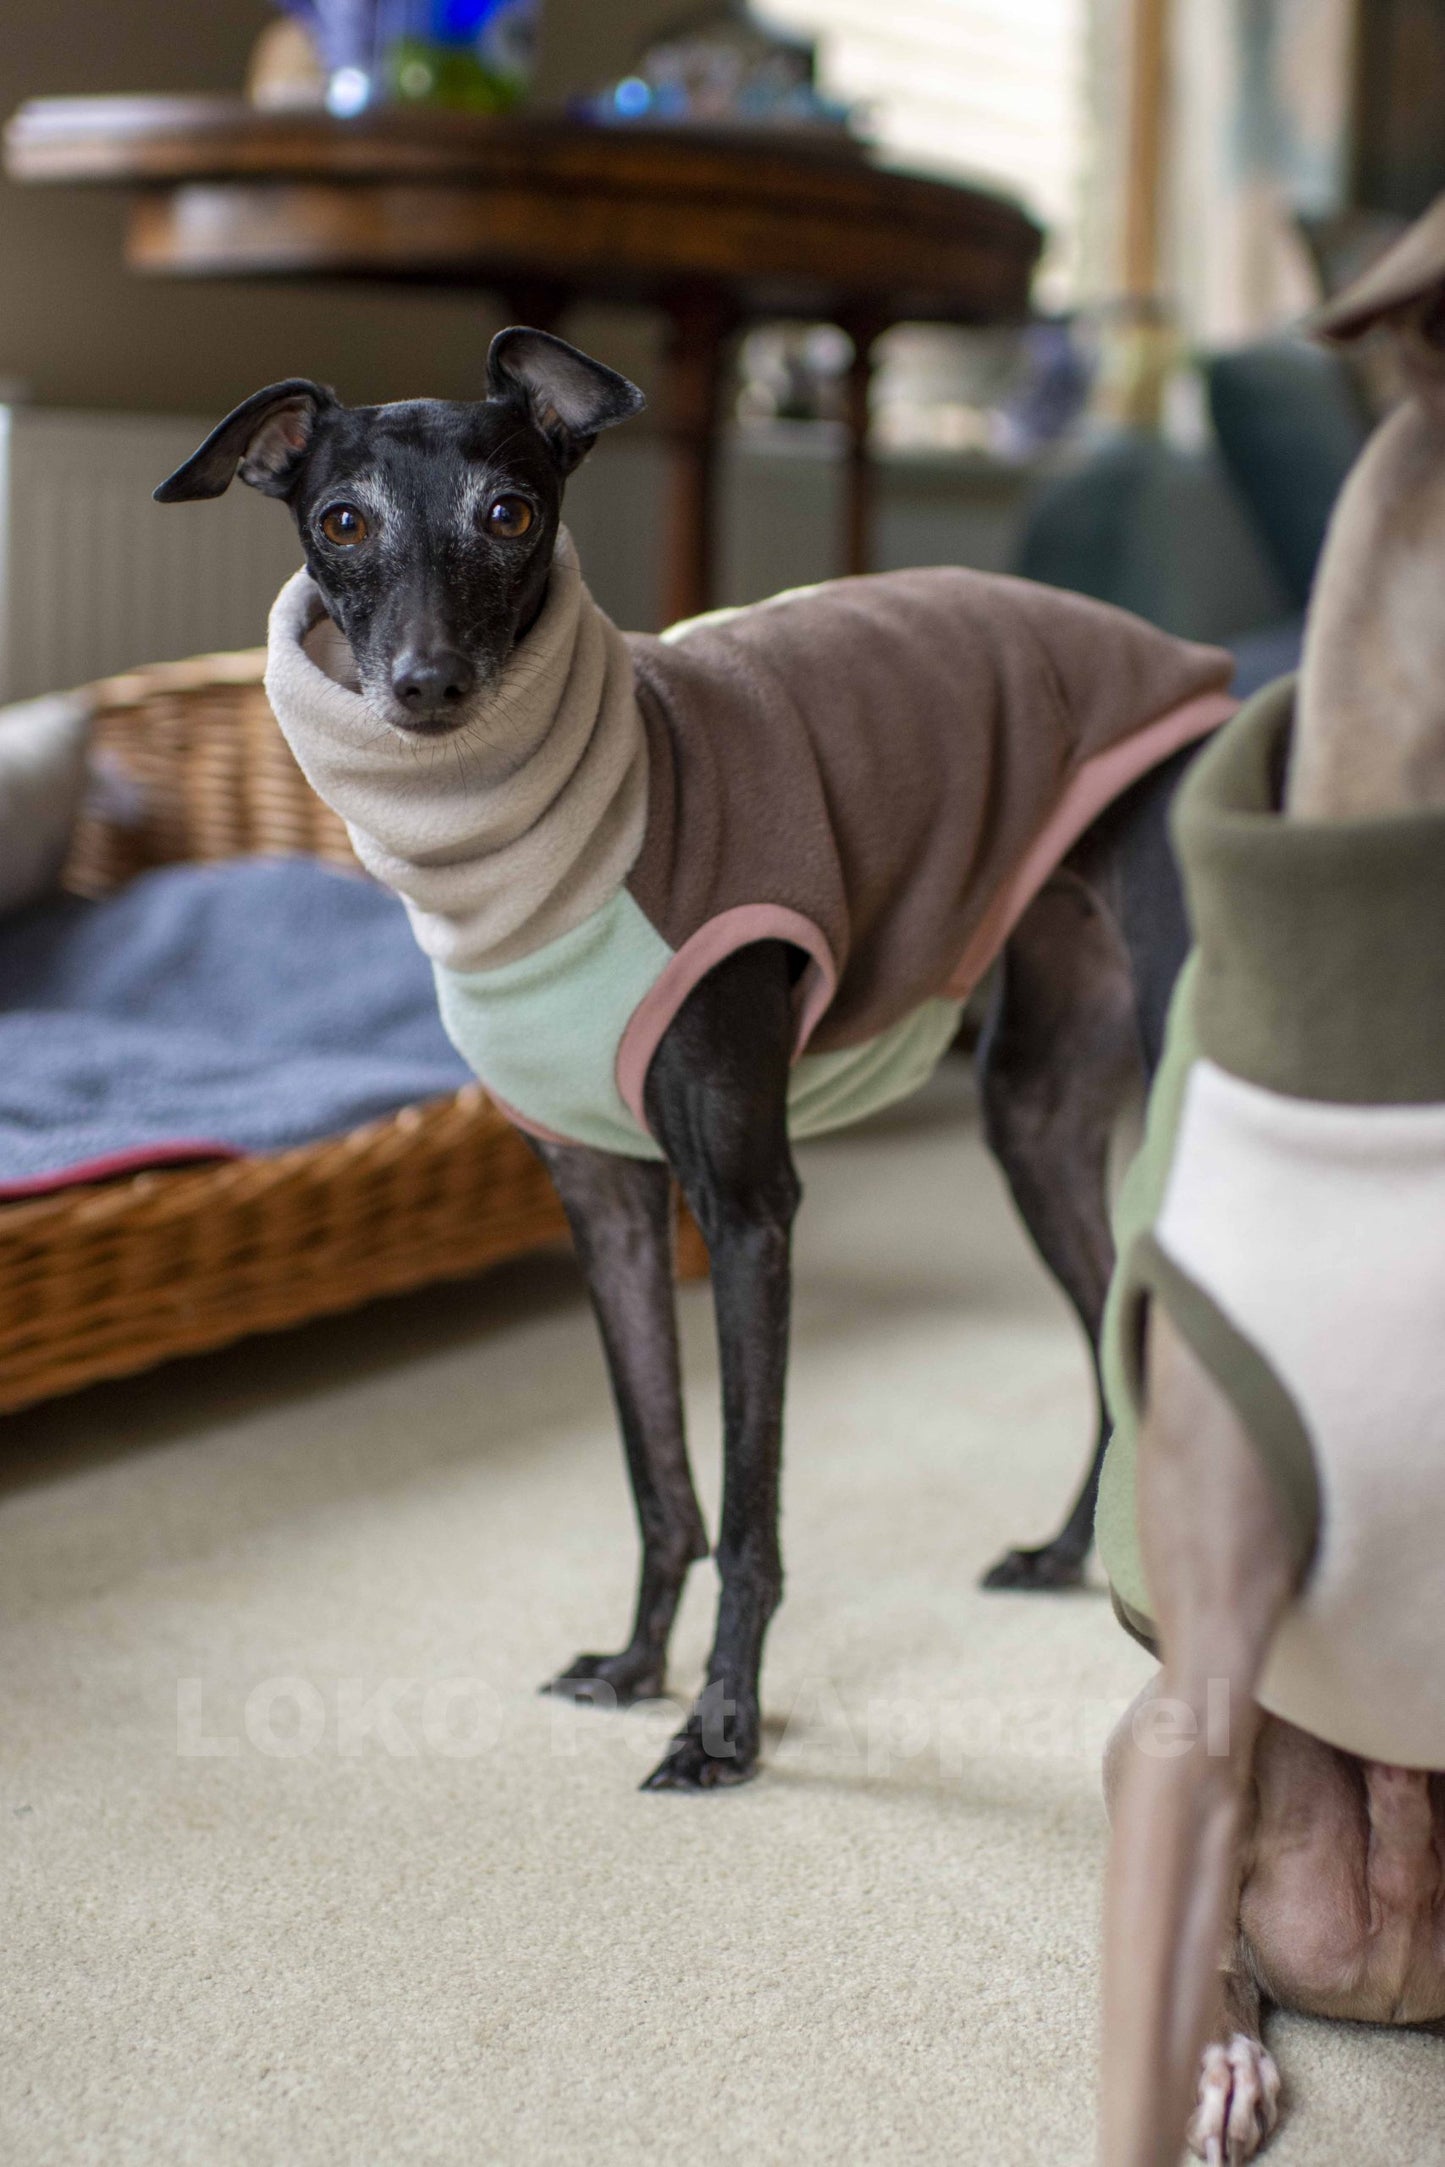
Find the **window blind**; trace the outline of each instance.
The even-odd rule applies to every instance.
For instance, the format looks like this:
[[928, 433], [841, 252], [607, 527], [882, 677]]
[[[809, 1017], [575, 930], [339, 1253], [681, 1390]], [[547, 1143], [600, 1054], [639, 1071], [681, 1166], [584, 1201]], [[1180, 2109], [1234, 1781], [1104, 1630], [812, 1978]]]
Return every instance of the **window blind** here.
[[865, 106], [878, 149], [890, 164], [993, 184], [1018, 198], [1051, 232], [1047, 282], [1061, 299], [1072, 284], [1087, 159], [1089, 0], [759, 0], [759, 16], [818, 40], [822, 82], [830, 93]]

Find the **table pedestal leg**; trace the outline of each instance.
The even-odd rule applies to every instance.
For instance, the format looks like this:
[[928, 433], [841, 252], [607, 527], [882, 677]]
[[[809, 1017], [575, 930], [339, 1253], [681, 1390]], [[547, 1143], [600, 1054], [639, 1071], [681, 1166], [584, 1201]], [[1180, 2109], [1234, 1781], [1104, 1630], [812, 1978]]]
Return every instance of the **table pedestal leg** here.
[[843, 325], [854, 345], [854, 357], [846, 379], [845, 422], [847, 447], [844, 504], [843, 561], [841, 569], [847, 575], [866, 573], [871, 569], [876, 473], [870, 450], [870, 399], [876, 341], [887, 326], [887, 319], [869, 315], [845, 319]]
[[667, 358], [666, 420], [671, 468], [661, 595], [664, 625], [699, 614], [710, 605], [715, 564], [716, 483], [726, 342], [734, 322], [723, 295], [699, 289], [679, 297], [669, 306], [670, 336]]

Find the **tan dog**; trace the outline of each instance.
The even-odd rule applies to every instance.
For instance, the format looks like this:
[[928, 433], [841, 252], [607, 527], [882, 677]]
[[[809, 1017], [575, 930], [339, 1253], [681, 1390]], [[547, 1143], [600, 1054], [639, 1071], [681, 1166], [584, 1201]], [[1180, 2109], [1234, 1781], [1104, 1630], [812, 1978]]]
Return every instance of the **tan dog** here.
[[[1261, 2040], [1262, 2003], [1371, 2023], [1426, 2024], [1445, 2020], [1445, 1780], [1435, 1735], [1422, 1759], [1394, 1745], [1391, 1766], [1324, 1740], [1369, 1728], [1368, 1698], [1335, 1724], [1329, 1695], [1348, 1686], [1349, 1662], [1314, 1665], [1318, 1733], [1266, 1711], [1290, 1696], [1279, 1684], [1324, 1567], [1318, 1563], [1350, 1517], [1326, 1482], [1314, 1535], [1302, 1539], [1237, 1392], [1227, 1396], [1174, 1305], [1156, 1300], [1140, 1310], [1136, 1526], [1164, 1668], [1111, 1741], [1106, 1778], [1114, 1827], [1106, 1898], [1102, 2150], [1105, 2167], [1168, 2167], [1187, 2141], [1207, 2161], [1249, 2160], [1275, 2124], [1281, 2079]], [[1337, 506], [1313, 603], [1279, 826], [1390, 820], [1422, 839], [1420, 815], [1445, 813], [1445, 198], [1375, 270], [1325, 313], [1319, 328], [1344, 340], [1384, 323], [1399, 340], [1412, 392], [1371, 440]], [[1445, 1633], [1445, 1558], [1411, 1587], [1408, 1558], [1367, 1586], [1356, 1614], [1369, 1621], [1413, 1600], [1438, 1642]], [[1445, 1436], [1445, 1389], [1403, 1403], [1418, 1412], [1417, 1461]], [[1369, 1404], [1382, 1395], [1380, 1449], [1393, 1450], [1389, 1373], [1371, 1374], [1369, 1349], [1354, 1358]], [[1410, 1301], [1408, 1258], [1372, 1278], [1384, 1317]], [[1418, 1135], [1442, 1110], [1402, 1088], [1384, 1112]], [[1445, 1008], [1421, 1020], [1427, 1060], [1431, 1033], [1445, 1063]], [[1445, 1492], [1445, 1455], [1418, 1482]], [[1219, 1254], [1249, 1242], [1248, 1212]], [[1415, 1687], [1429, 1691], [1429, 1664], [1414, 1666]], [[1419, 934], [1445, 946], [1445, 922]]]

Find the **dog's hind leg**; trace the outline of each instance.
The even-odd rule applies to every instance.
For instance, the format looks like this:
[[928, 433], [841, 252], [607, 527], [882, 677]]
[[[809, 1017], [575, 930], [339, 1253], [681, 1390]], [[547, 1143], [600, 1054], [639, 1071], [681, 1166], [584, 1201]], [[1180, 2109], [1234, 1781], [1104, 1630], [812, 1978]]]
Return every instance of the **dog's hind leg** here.
[[1010, 1550], [985, 1576], [983, 1586], [996, 1589], [1054, 1589], [1079, 1584], [1092, 1542], [1095, 1503], [1107, 1429], [1099, 1372], [1099, 1334], [1114, 1257], [1107, 1198], [1108, 1150], [1118, 1114], [1140, 1072], [1135, 985], [1118, 923], [1096, 884], [1068, 866], [1055, 874], [1024, 914], [1004, 949], [995, 997], [980, 1049], [980, 1079], [986, 1136], [1034, 1243], [1078, 1315], [1089, 1343], [1099, 1410], [1094, 1456], [1081, 1490], [1057, 1536], [1039, 1548]]
[[544, 1690], [607, 1707], [660, 1696], [664, 1689], [667, 1644], [688, 1569], [709, 1547], [686, 1454], [673, 1286], [671, 1184], [665, 1166], [578, 1147], [537, 1143], [566, 1209], [599, 1323], [632, 1486], [642, 1543], [641, 1575], [632, 1638], [616, 1655], [581, 1654]]

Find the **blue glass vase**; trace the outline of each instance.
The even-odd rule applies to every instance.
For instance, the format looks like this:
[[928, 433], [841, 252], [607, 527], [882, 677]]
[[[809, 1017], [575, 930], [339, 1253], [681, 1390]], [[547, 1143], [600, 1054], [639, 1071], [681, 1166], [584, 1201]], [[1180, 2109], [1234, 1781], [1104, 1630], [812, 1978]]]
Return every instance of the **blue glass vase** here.
[[327, 105], [332, 112], [347, 117], [364, 109], [379, 93], [383, 47], [381, 19], [383, 0], [281, 0], [281, 5], [304, 25], [315, 43], [328, 77]]

